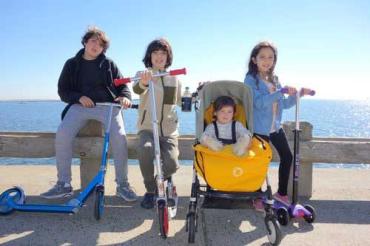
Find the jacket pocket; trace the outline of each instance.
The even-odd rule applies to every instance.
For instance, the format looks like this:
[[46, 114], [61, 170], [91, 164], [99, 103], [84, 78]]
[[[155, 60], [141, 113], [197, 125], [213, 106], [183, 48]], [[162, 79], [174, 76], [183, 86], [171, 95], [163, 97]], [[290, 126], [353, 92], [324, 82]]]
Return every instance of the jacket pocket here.
[[142, 125], [145, 119], [146, 114], [146, 110], [144, 110], [143, 113], [142, 119], [140, 125]]
[[177, 87], [168, 86], [164, 86], [163, 104], [172, 105], [176, 104], [177, 100]]

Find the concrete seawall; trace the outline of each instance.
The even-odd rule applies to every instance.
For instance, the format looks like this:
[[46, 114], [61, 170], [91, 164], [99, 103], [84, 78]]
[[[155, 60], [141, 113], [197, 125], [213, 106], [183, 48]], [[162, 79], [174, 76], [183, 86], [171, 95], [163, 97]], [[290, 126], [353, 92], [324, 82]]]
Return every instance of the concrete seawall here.
[[[168, 240], [162, 240], [158, 235], [158, 224], [155, 210], [145, 210], [140, 207], [139, 202], [127, 203], [114, 196], [115, 187], [113, 167], [109, 166], [106, 181], [106, 202], [103, 218], [99, 221], [95, 221], [93, 214], [93, 199], [89, 199], [86, 205], [76, 215], [16, 212], [7, 216], [0, 216], [0, 245], [187, 245], [187, 234], [185, 230], [185, 218], [188, 206], [192, 171], [190, 167], [182, 167], [175, 176], [175, 180], [180, 198], [178, 213], [175, 219], [170, 222], [170, 231]], [[281, 228], [285, 235], [281, 245], [370, 245], [370, 179], [370, 170], [336, 169], [314, 169], [313, 176], [313, 194], [311, 200], [306, 202], [314, 206], [317, 211], [317, 221], [312, 225], [302, 222], [295, 222]], [[195, 245], [268, 245], [262, 214], [256, 212], [252, 209], [237, 209], [233, 210], [211, 209], [202, 209], [200, 213], [200, 221]], [[0, 192], [15, 185], [21, 186], [25, 191], [28, 203], [48, 202], [37, 195], [48, 189], [56, 178], [56, 171], [54, 166], [0, 166]], [[141, 197], [144, 192], [140, 171], [137, 166], [129, 166], [129, 180]], [[75, 189], [79, 189], [79, 166], [73, 166], [73, 185]], [[270, 174], [272, 186], [276, 187], [277, 169], [271, 169]]]

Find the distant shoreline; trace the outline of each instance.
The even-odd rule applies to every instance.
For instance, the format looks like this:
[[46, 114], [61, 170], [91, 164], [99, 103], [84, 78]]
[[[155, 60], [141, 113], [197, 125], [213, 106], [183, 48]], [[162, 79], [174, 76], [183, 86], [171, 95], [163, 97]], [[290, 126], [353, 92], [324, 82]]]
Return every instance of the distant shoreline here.
[[[28, 102], [63, 102], [59, 99], [0, 99], [0, 103], [7, 102], [23, 102], [21, 103]], [[360, 99], [335, 99], [317, 98], [304, 98], [304, 100], [320, 101], [348, 101], [365, 102], [369, 102], [370, 104], [370, 98]], [[139, 98], [133, 98], [134, 101], [139, 100]]]

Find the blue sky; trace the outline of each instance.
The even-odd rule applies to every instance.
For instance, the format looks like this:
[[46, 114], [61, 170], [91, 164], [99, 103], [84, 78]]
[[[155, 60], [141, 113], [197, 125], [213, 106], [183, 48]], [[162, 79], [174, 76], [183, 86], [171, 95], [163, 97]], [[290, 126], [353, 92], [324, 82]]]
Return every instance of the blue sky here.
[[187, 67], [188, 75], [180, 77], [184, 85], [194, 89], [199, 82], [225, 79], [243, 81], [250, 52], [254, 45], [261, 40], [271, 40], [278, 48], [278, 61], [275, 71], [283, 85], [313, 87], [317, 92], [316, 98], [369, 99], [370, 79], [370, 1], [346, 1], [342, 0], [312, 1], [281, 1], [241, 0], [225, 1], [189, 0], [185, 1], [175, 0], [169, 1], [129, 0], [105, 1], [91, 0], [87, 1], [71, 0], [56, 1], [52, 0], [0, 0], [0, 59], [0, 100], [15, 99], [58, 99], [57, 90], [57, 81], [64, 62], [81, 48], [80, 39], [89, 25], [96, 25], [105, 31], [111, 39], [111, 46], [107, 53], [118, 65], [124, 76], [132, 76], [139, 70], [143, 69], [142, 59], [148, 43], [158, 37], [166, 37], [171, 43], [174, 53], [173, 69]]

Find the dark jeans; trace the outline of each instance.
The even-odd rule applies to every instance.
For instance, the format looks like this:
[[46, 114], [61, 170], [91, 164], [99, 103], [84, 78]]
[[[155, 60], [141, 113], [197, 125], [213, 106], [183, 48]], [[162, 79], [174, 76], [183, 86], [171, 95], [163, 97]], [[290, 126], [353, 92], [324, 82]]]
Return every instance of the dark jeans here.
[[287, 139], [285, 133], [282, 128], [277, 132], [272, 133], [268, 136], [262, 135], [256, 134], [256, 135], [269, 142], [271, 142], [277, 151], [279, 155], [280, 160], [279, 169], [279, 174], [278, 193], [281, 195], [287, 195], [287, 191], [291, 166], [293, 157], [289, 147]]

